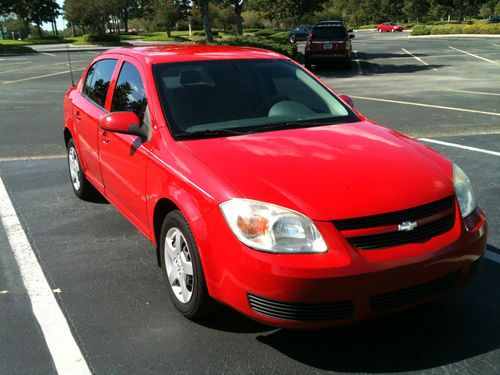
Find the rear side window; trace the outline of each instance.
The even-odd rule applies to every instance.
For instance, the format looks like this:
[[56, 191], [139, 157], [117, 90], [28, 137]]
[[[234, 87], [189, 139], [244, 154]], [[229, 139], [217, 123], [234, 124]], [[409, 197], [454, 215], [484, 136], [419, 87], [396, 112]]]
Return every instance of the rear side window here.
[[126, 111], [135, 112], [138, 116], [142, 123], [147, 104], [147, 100], [143, 83], [139, 72], [135, 66], [125, 61], [120, 72], [113, 96], [111, 110], [112, 112], [119, 111]]
[[114, 59], [105, 59], [97, 62], [89, 69], [87, 75], [83, 89], [83, 94], [100, 106], [104, 107], [105, 102], [108, 89], [117, 61]]
[[344, 40], [347, 34], [345, 27], [339, 26], [334, 26], [330, 27], [318, 27], [313, 29], [312, 34], [314, 39], [321, 40]]

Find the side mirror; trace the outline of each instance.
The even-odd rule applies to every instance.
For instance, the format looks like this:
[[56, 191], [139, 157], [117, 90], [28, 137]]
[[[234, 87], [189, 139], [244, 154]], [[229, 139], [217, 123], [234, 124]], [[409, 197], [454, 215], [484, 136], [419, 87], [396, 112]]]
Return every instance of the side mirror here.
[[351, 34], [349, 35], [350, 39], [356, 38], [355, 37], [355, 35], [353, 34]]
[[100, 128], [107, 131], [125, 134], [136, 135], [144, 139], [148, 139], [149, 131], [147, 126], [141, 126], [140, 121], [136, 113], [132, 112], [114, 112], [105, 115], [101, 117], [99, 122]]
[[340, 95], [339, 98], [345, 103], [351, 107], [354, 108], [354, 105], [352, 100], [349, 96], [345, 95]]

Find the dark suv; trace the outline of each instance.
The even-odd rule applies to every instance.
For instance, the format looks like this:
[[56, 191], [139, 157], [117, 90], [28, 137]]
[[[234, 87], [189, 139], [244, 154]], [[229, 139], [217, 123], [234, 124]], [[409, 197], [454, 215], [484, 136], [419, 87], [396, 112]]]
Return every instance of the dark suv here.
[[349, 34], [345, 26], [341, 24], [335, 24], [329, 23], [321, 24], [321, 23], [314, 26], [309, 36], [305, 49], [305, 64], [308, 69], [312, 64], [324, 62], [341, 62], [347, 68], [351, 67], [352, 55], [352, 47], [350, 39], [354, 38], [354, 34]]

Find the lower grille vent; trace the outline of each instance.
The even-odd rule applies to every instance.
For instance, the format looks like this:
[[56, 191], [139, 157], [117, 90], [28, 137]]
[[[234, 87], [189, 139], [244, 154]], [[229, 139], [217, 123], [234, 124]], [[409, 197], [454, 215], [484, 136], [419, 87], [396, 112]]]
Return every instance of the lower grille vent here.
[[253, 310], [258, 313], [269, 317], [288, 320], [307, 321], [315, 321], [345, 319], [354, 315], [354, 306], [352, 301], [341, 301], [325, 303], [298, 303], [280, 302], [257, 296], [249, 293], [248, 298], [249, 303]]
[[389, 310], [417, 302], [424, 299], [437, 295], [450, 289], [455, 285], [458, 280], [460, 275], [460, 271], [455, 272], [429, 282], [396, 291], [377, 295], [370, 297], [370, 304], [373, 311], [380, 312]]

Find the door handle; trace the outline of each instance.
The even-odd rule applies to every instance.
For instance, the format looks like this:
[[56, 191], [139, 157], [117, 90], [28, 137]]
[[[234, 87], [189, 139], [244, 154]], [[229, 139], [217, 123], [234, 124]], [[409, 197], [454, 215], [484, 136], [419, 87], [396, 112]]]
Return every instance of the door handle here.
[[75, 113], [75, 118], [78, 120], [76, 121], [80, 121], [82, 117], [81, 114], [79, 110], [78, 109]]
[[104, 144], [108, 144], [110, 142], [110, 138], [106, 136], [108, 135], [107, 134], [105, 130], [100, 130], [99, 132], [101, 136], [102, 140], [103, 145]]

